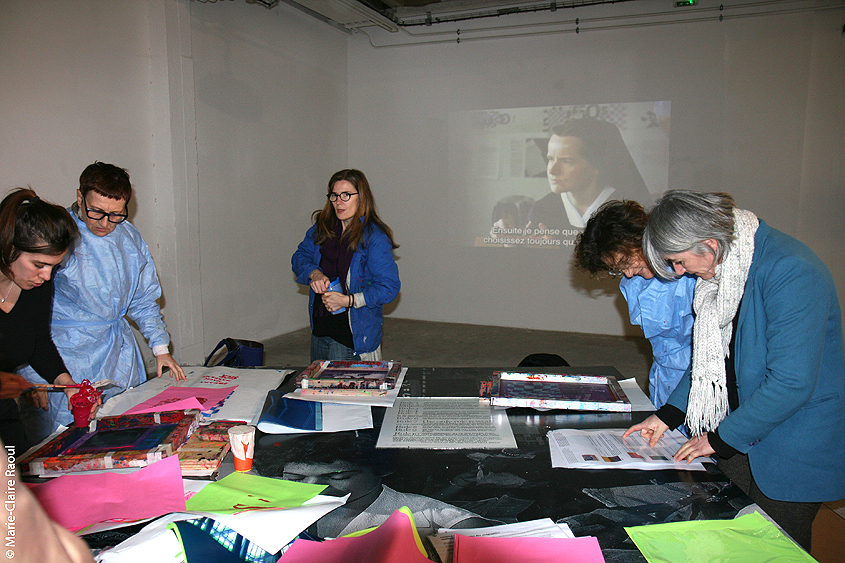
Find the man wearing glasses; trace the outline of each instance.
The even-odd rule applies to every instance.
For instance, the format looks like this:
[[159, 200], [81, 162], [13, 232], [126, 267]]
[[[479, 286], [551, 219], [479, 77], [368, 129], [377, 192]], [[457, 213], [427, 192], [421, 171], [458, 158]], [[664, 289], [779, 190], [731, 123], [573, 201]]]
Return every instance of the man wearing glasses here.
[[[147, 245], [136, 228], [126, 220], [132, 189], [127, 171], [111, 164], [95, 162], [82, 172], [75, 202], [69, 210], [79, 226], [80, 240], [64, 265], [55, 273], [52, 330], [53, 339], [71, 374], [79, 380], [112, 379], [120, 385], [105, 390], [103, 400], [145, 381], [146, 374], [140, 349], [126, 317], [136, 323], [156, 357], [158, 377], [168, 367], [171, 377], [185, 379], [183, 370], [169, 352], [170, 338], [157, 301], [161, 296], [161, 287]], [[32, 440], [39, 439], [54, 431], [58, 424], [69, 425], [72, 418], [61, 394], [52, 394], [50, 408], [47, 414], [30, 408], [24, 416]]]

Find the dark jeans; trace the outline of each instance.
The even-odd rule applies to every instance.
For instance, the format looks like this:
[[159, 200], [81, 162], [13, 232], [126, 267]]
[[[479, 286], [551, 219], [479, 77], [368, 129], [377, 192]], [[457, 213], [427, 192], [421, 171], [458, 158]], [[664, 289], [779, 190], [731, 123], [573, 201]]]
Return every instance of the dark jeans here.
[[729, 458], [715, 456], [720, 470], [724, 473], [747, 495], [759, 506], [797, 543], [809, 553], [811, 545], [812, 533], [812, 525], [821, 504], [817, 502], [793, 502], [773, 500], [763, 494], [757, 486], [751, 473], [747, 455], [739, 453]]
[[329, 337], [319, 337], [312, 334], [311, 339], [311, 361], [322, 360], [360, 360], [360, 356], [356, 355], [352, 349], [340, 343]]

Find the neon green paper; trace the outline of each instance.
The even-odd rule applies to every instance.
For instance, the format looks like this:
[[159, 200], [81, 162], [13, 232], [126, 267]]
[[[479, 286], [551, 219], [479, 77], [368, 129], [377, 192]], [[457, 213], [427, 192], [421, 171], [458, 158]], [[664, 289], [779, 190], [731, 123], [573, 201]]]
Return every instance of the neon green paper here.
[[241, 473], [233, 473], [220, 480], [206, 486], [198, 493], [186, 501], [186, 510], [194, 512], [208, 512], [224, 514], [237, 514], [249, 511], [298, 507], [324, 490], [327, 485], [320, 485], [294, 482]]
[[730, 520], [706, 520], [668, 523], [624, 528], [649, 563], [675, 563], [679, 562], [694, 563], [816, 563], [814, 559], [759, 513], [755, 512]]

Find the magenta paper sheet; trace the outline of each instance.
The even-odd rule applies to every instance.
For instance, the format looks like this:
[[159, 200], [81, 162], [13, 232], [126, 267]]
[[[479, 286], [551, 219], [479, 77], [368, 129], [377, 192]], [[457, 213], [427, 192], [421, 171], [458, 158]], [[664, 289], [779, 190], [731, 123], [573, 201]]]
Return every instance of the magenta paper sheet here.
[[520, 538], [472, 537], [456, 534], [453, 561], [457, 563], [510, 563], [516, 561], [523, 563], [605, 563], [597, 538], [591, 536], [570, 538], [552, 538], [530, 537]]
[[155, 412], [159, 410], [178, 410], [182, 407], [173, 407], [172, 404], [193, 398], [199, 402], [201, 411], [209, 411], [220, 403], [238, 387], [232, 386], [220, 388], [170, 386], [158, 394], [128, 410], [123, 414], [133, 414], [145, 412]]
[[32, 491], [50, 517], [71, 531], [77, 531], [100, 522], [131, 522], [159, 516], [169, 512], [185, 512], [185, 496], [178, 456], [170, 456], [132, 473], [75, 474], [62, 476], [45, 483], [32, 487]]

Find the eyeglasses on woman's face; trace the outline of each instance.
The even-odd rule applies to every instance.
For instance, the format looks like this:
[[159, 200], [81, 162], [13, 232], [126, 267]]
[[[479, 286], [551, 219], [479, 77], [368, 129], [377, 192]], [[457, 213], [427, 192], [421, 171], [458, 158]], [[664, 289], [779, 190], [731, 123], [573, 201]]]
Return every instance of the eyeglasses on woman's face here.
[[357, 195], [359, 192], [344, 192], [336, 193], [332, 192], [332, 193], [327, 194], [327, 197], [330, 202], [334, 202], [339, 199], [344, 202], [349, 201], [353, 195]]
[[107, 212], [100, 209], [87, 207], [86, 203], [85, 211], [88, 218], [94, 221], [99, 221], [108, 216], [108, 222], [118, 224], [128, 219], [128, 214], [112, 212]]
[[622, 260], [617, 262], [614, 266], [608, 268], [608, 274], [614, 277], [618, 277], [623, 275], [626, 269], [630, 268], [630, 264], [628, 260]]

